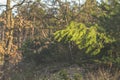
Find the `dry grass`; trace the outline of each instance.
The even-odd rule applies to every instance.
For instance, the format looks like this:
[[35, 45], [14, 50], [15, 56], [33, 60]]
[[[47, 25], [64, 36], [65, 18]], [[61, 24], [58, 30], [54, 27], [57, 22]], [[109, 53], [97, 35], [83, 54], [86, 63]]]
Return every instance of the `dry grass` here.
[[116, 70], [114, 71], [107, 69], [108, 70], [105, 69], [100, 69], [92, 72], [88, 72], [86, 76], [87, 78], [84, 80], [120, 80], [120, 71], [118, 69], [114, 69]]
[[120, 72], [119, 70], [114, 68], [114, 70], [108, 69], [100, 68], [97, 70], [85, 70], [85, 69], [80, 67], [77, 65], [71, 65], [59, 63], [55, 64], [48, 64], [37, 66], [36, 67], [34, 63], [29, 63], [31, 64], [27, 64], [21, 67], [23, 68], [21, 69], [18, 68], [16, 71], [14, 71], [11, 77], [11, 80], [120, 80]]

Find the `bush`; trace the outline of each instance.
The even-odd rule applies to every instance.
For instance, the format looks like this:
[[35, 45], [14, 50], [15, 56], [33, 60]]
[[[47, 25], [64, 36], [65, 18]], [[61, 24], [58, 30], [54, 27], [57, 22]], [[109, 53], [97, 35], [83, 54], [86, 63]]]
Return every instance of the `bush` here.
[[[59, 61], [57, 62], [63, 62], [68, 61], [70, 60], [70, 56], [68, 46], [68, 44], [60, 43], [57, 42], [53, 40], [44, 39], [42, 40], [26, 40], [23, 45], [21, 49], [22, 49], [23, 53], [23, 56], [26, 61], [35, 61], [37, 65], [38, 64], [43, 63], [55, 62]], [[39, 45], [35, 44], [38, 43], [39, 43]]]

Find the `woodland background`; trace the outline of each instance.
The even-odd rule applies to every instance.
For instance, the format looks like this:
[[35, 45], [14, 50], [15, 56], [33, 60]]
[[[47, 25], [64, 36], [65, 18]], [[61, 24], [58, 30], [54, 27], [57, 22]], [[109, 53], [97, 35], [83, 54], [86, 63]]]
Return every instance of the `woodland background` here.
[[[65, 0], [33, 0], [35, 1], [27, 0], [7, 0], [6, 5], [0, 5], [0, 8], [6, 7], [6, 10], [2, 11], [0, 15], [0, 80], [120, 80], [120, 0], [102, 0], [99, 2], [96, 0], [86, 0], [85, 2], [81, 0], [71, 0], [73, 1]], [[11, 6], [12, 1], [16, 5]]]

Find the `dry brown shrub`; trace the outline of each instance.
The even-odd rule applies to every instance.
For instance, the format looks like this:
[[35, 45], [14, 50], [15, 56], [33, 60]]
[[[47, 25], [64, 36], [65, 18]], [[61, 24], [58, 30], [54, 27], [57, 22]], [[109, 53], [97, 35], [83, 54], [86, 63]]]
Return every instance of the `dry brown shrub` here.
[[5, 52], [5, 51], [2, 45], [0, 43], [0, 54], [4, 54]]
[[16, 45], [12, 45], [12, 49], [9, 55], [9, 61], [11, 64], [15, 64], [19, 63], [22, 59], [22, 54], [19, 50], [18, 52], [18, 47]]

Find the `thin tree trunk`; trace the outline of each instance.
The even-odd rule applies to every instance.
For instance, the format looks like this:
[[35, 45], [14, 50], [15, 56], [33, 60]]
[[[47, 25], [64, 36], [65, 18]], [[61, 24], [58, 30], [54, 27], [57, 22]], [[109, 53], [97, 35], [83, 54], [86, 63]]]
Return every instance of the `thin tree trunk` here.
[[5, 37], [4, 33], [5, 35], [5, 26], [3, 26], [2, 31], [2, 35], [1, 40], [4, 41]]
[[3, 71], [4, 69], [3, 76], [2, 80], [9, 80], [9, 67], [10, 69], [9, 62], [9, 56], [11, 49], [11, 48], [13, 44], [13, 31], [14, 25], [12, 17], [12, 11], [10, 9], [10, 0], [7, 0], [7, 4], [6, 11], [7, 9], [6, 14], [6, 18], [7, 16], [6, 21], [7, 25], [6, 26], [7, 32], [5, 32], [9, 34], [8, 35], [6, 38], [7, 38], [6, 49], [5, 55], [4, 58], [4, 62], [3, 69], [4, 67]]

